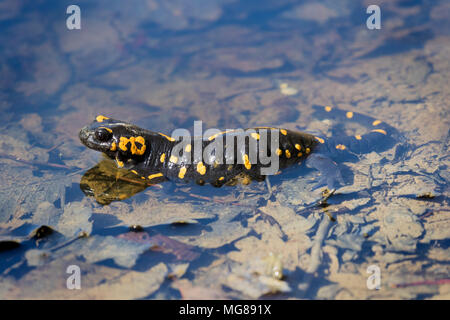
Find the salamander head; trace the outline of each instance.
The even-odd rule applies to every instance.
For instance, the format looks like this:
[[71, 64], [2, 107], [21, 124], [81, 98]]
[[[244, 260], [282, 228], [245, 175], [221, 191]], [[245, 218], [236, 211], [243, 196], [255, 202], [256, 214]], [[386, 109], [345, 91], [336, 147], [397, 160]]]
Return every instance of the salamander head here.
[[144, 130], [136, 126], [116, 120], [100, 115], [90, 124], [81, 129], [79, 133], [79, 138], [84, 145], [91, 149], [102, 152], [111, 158], [115, 159], [118, 155], [122, 158], [134, 158], [143, 156], [147, 149], [146, 136]]

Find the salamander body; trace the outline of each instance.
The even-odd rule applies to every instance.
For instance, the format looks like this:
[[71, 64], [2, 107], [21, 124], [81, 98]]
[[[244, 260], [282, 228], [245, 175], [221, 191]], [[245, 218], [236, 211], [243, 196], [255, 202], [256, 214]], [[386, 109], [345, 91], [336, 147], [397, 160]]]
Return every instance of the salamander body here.
[[193, 181], [201, 185], [208, 183], [218, 187], [227, 184], [234, 184], [238, 180], [245, 183], [254, 180], [261, 181], [268, 175], [273, 174], [294, 164], [306, 161], [307, 166], [319, 170], [322, 174], [321, 184], [325, 184], [330, 188], [335, 188], [343, 183], [341, 175], [336, 161], [353, 161], [361, 154], [373, 151], [381, 151], [391, 147], [395, 140], [391, 137], [396, 134], [396, 130], [384, 122], [368, 116], [327, 106], [313, 106], [318, 118], [332, 118], [359, 121], [371, 130], [364, 135], [344, 136], [328, 138], [281, 128], [259, 127], [242, 130], [237, 129], [220, 132], [208, 137], [171, 137], [165, 134], [140, 128], [134, 125], [100, 115], [89, 125], [80, 130], [79, 136], [82, 143], [90, 149], [102, 152], [115, 161], [118, 167], [129, 169], [140, 178], [155, 183], [165, 180], [184, 181]]

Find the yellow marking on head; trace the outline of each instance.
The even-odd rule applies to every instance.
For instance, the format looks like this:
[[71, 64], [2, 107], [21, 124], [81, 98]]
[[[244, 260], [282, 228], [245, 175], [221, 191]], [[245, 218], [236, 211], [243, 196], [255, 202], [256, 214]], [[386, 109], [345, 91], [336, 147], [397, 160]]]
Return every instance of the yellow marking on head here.
[[96, 121], [101, 123], [102, 122], [106, 119], [110, 119], [109, 118], [102, 115], [100, 115], [96, 117]]
[[281, 149], [277, 149], [276, 152], [278, 156], [281, 156], [282, 154], [282, 150]]
[[[145, 140], [142, 136], [137, 136], [139, 137], [130, 137], [129, 139], [125, 137], [120, 137], [119, 148], [123, 151], [127, 151], [127, 144], [130, 143], [130, 150], [131, 154], [143, 155], [144, 154], [146, 149]], [[136, 145], [136, 142], [140, 143], [142, 147], [138, 148]]]
[[325, 106], [325, 110], [326, 112], [330, 112], [332, 109], [333, 108], [329, 106]]
[[323, 141], [325, 140], [319, 137], [316, 137], [314, 138], [322, 144], [324, 144], [325, 141]]
[[300, 151], [297, 155], [299, 157], [301, 157], [303, 155]]
[[311, 150], [309, 149], [311, 148], [306, 148], [306, 153], [309, 154]]
[[355, 135], [355, 137], [357, 140], [361, 140], [362, 139], [361, 135]]
[[374, 121], [373, 121], [372, 125], [375, 126], [379, 125], [382, 121], [380, 120], [376, 120]]
[[374, 129], [376, 130], [372, 130], [372, 132], [376, 132], [380, 133], [384, 135], [387, 135], [387, 132], [385, 130], [381, 129]]
[[99, 127], [99, 130], [101, 128], [106, 130], [110, 133], [114, 132], [112, 130], [112, 129], [105, 127]]
[[181, 179], [183, 179], [187, 170], [187, 169], [186, 167], [182, 167], [179, 172], [178, 177]]
[[259, 140], [260, 138], [260, 134], [256, 133], [251, 133], [251, 135], [254, 139]]
[[286, 157], [289, 158], [291, 157], [291, 154], [289, 150], [285, 150]]
[[138, 172], [135, 170], [131, 170], [131, 172], [137, 175], [138, 175]]
[[223, 176], [218, 179], [219, 181], [223, 181], [225, 178]]
[[171, 142], [175, 141], [175, 139], [166, 135], [162, 133], [158, 133], [160, 132], [157, 133], [164, 137], [170, 141], [173, 141]]
[[112, 142], [111, 145], [110, 150], [112, 151], [116, 151], [117, 147], [116, 142]]
[[126, 146], [128, 144], [129, 140], [125, 137], [120, 137], [119, 146], [119, 147], [122, 151], [126, 151], [128, 150]]
[[165, 153], [163, 153], [160, 157], [160, 161], [162, 164], [165, 160]]
[[301, 149], [301, 145], [299, 144], [295, 144], [295, 148], [300, 151]]
[[349, 119], [353, 118], [354, 113], [350, 111], [346, 113], [346, 117]]
[[176, 164], [178, 160], [178, 157], [177, 157], [173, 155], [171, 155], [171, 158], [170, 156], [169, 161]]
[[[141, 144], [141, 148], [137, 148], [137, 147], [134, 142], [133, 144], [136, 147], [135, 154], [139, 155], [143, 155], [145, 152], [146, 148], [145, 139], [141, 136], [139, 136], [135, 138], [135, 142], [137, 142]], [[133, 151], [132, 153], [134, 154]]]
[[204, 175], [206, 172], [206, 166], [202, 163], [204, 162], [199, 162], [197, 165], [197, 172], [201, 174], [202, 175]]
[[346, 148], [346, 146], [341, 144], [337, 144], [339, 145], [336, 145], [336, 149], [341, 150], [345, 150]]
[[159, 177], [161, 177], [164, 175], [161, 173], [158, 173], [150, 175], [148, 177], [149, 180]]
[[248, 170], [252, 169], [251, 168], [251, 164], [249, 160], [249, 158], [247, 154], [244, 154], [243, 159], [245, 168]]
[[186, 145], [185, 150], [186, 152], [190, 152], [192, 147], [191, 144], [187, 144], [189, 145]]
[[283, 135], [287, 135], [287, 131], [284, 129], [280, 129], [280, 131]]
[[135, 154], [137, 150], [137, 148], [135, 144], [135, 139], [134, 137], [130, 137], [129, 141], [130, 141], [131, 146], [130, 147], [130, 152], [133, 154]]

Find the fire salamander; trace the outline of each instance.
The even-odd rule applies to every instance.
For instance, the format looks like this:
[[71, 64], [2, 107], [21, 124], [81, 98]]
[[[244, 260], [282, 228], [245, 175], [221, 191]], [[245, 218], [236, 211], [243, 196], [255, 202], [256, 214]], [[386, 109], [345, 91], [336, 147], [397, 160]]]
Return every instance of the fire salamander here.
[[[264, 169], [269, 169], [272, 163], [264, 162], [258, 156], [255, 162], [249, 155], [264, 151], [267, 156], [278, 161], [278, 170], [304, 161], [308, 167], [321, 171], [321, 180], [317, 186], [325, 185], [332, 189], [344, 184], [336, 161], [354, 161], [358, 159], [358, 155], [374, 151], [380, 152], [393, 146], [396, 130], [384, 122], [368, 116], [327, 106], [313, 106], [316, 116], [320, 119], [324, 118], [355, 121], [367, 127], [370, 132], [360, 135], [327, 138], [290, 130], [267, 127], [259, 127], [248, 130], [230, 130], [218, 133], [206, 138], [189, 137], [188, 139], [170, 137], [165, 134], [142, 129], [134, 125], [99, 115], [92, 124], [81, 129], [79, 136], [82, 143], [90, 149], [102, 152], [115, 161], [118, 167], [128, 169], [138, 177], [152, 183], [157, 183], [164, 180], [193, 181], [201, 185], [208, 183], [218, 187], [227, 184], [233, 184], [238, 180], [245, 184], [252, 180], [263, 181], [266, 175]], [[211, 148], [213, 142], [222, 137], [221, 151], [217, 147]], [[203, 151], [209, 148], [211, 149], [206, 159]], [[271, 143], [272, 136], [278, 138], [275, 145]]]

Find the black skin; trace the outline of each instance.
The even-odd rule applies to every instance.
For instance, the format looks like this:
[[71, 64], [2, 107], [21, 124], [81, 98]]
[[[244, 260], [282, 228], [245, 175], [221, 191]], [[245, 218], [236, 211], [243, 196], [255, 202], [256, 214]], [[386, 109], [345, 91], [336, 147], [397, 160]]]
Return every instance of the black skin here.
[[[239, 177], [245, 176], [253, 180], [261, 181], [266, 177], [261, 173], [261, 169], [268, 166], [259, 162], [259, 156], [256, 163], [244, 163], [243, 158], [254, 147], [259, 151], [261, 141], [247, 135], [241, 148], [237, 148], [237, 139], [241, 138], [245, 133], [233, 131], [220, 134], [214, 139], [189, 138], [181, 143], [182, 139], [173, 139], [163, 134], [143, 129], [121, 121], [99, 116], [92, 124], [81, 129], [79, 136], [82, 143], [91, 149], [105, 153], [110, 158], [116, 160], [118, 165], [131, 170], [139, 176], [150, 180], [156, 183], [166, 179], [180, 181], [194, 181], [201, 185], [207, 183], [219, 187], [225, 184], [232, 184]], [[385, 123], [364, 115], [353, 113], [351, 118], [375, 130], [360, 136], [346, 136], [329, 139], [320, 138], [306, 133], [274, 128], [254, 128], [254, 133], [263, 135], [267, 131], [269, 142], [271, 134], [277, 134], [279, 138], [279, 148], [282, 152], [279, 156], [279, 170], [306, 160], [307, 166], [320, 170], [322, 179], [317, 186], [326, 185], [330, 190], [344, 184], [336, 161], [354, 161], [358, 159], [358, 155], [369, 152], [387, 150], [393, 143], [392, 135], [397, 131]], [[221, 161], [217, 164], [212, 160], [219, 159], [220, 153], [215, 152], [209, 153], [209, 159], [203, 158], [201, 165], [194, 157], [194, 146], [198, 144], [203, 151], [215, 141], [223, 137], [223, 154], [226, 154], [227, 138], [234, 138], [233, 161], [228, 163]], [[326, 109], [320, 106], [314, 106], [318, 118], [342, 118], [348, 120], [348, 113], [339, 109]], [[278, 151], [271, 150], [269, 143], [267, 151], [268, 156], [272, 155]], [[186, 144], [191, 144], [191, 151], [185, 152]], [[121, 139], [125, 142], [119, 147]], [[134, 138], [134, 142], [129, 141]], [[135, 147], [133, 152], [133, 142]]]

